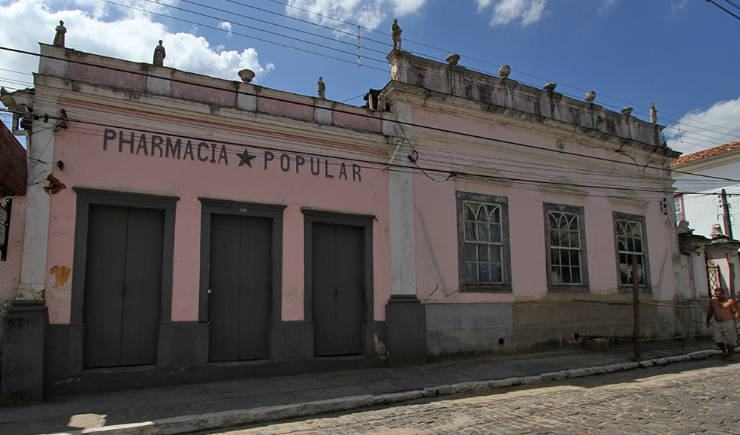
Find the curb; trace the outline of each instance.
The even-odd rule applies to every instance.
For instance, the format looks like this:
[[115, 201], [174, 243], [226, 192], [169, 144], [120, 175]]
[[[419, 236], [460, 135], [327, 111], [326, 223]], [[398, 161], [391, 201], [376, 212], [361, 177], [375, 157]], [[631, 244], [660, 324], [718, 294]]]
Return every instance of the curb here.
[[609, 373], [691, 360], [705, 359], [718, 354], [719, 350], [704, 350], [678, 356], [659, 358], [637, 362], [623, 363], [586, 368], [581, 368], [545, 373], [539, 375], [450, 384], [403, 392], [378, 395], [364, 395], [294, 404], [229, 411], [208, 414], [183, 416], [146, 422], [85, 429], [76, 431], [61, 432], [50, 435], [147, 435], [182, 434], [285, 419], [376, 406], [393, 404], [423, 398], [431, 398], [490, 389], [569, 379], [599, 374]]

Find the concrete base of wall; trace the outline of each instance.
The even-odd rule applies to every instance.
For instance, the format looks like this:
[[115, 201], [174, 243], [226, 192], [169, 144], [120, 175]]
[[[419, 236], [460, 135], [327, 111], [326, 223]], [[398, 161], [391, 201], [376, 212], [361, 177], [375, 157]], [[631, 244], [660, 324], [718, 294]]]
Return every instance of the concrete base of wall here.
[[0, 381], [2, 394], [0, 398], [0, 404], [16, 404], [36, 402], [42, 400], [44, 391], [44, 353], [45, 331], [48, 320], [47, 309], [44, 305], [44, 301], [30, 300], [14, 300], [10, 306], [4, 319], [3, 350], [2, 372]]
[[386, 346], [388, 353], [388, 364], [393, 367], [399, 367], [426, 364], [427, 358], [426, 311], [419, 299], [414, 296], [392, 295], [386, 307]]
[[[583, 346], [582, 338], [577, 340], [573, 335], [611, 338], [616, 337], [631, 337], [634, 326], [633, 311], [631, 305], [613, 305], [567, 301], [548, 301], [544, 302], [501, 303], [497, 304], [425, 304], [427, 316], [427, 338], [429, 354], [432, 359], [451, 357], [464, 354], [509, 354], [548, 350], [560, 347]], [[657, 307], [644, 304], [640, 307], [641, 336], [657, 338], [671, 337], [695, 330], [692, 318], [673, 308]]]
[[383, 364], [374, 349], [373, 337], [377, 335], [380, 340], [384, 340], [385, 322], [366, 322], [364, 332], [367, 338], [361, 355], [313, 358], [313, 336], [310, 322], [295, 321], [291, 322], [276, 322], [271, 325], [271, 343], [269, 359], [260, 360], [208, 363], [208, 324], [196, 322], [171, 322], [160, 328], [159, 358], [157, 365], [82, 369], [81, 347], [69, 345], [81, 339], [81, 326], [54, 324], [47, 326], [45, 352], [36, 356], [40, 360], [45, 357], [46, 363], [44, 393], [46, 397], [62, 396], [212, 382], [222, 382], [252, 378], [261, 378], [377, 367]]

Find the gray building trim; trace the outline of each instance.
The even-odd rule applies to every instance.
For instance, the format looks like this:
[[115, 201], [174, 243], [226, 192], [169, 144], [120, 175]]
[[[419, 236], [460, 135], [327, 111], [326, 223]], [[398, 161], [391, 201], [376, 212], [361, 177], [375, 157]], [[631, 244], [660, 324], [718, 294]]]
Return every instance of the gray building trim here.
[[[374, 353], [374, 289], [373, 262], [373, 223], [376, 216], [363, 214], [339, 212], [305, 207], [300, 207], [304, 217], [304, 320], [312, 326], [312, 300], [312, 226], [314, 222], [338, 225], [358, 226], [363, 228], [363, 300], [364, 304], [363, 311], [363, 335], [365, 342], [363, 348], [363, 356], [372, 357]], [[311, 334], [310, 349], [313, 349], [313, 339]]]
[[83, 311], [87, 256], [87, 241], [89, 218], [89, 205], [94, 204], [165, 210], [164, 242], [160, 323], [160, 329], [158, 345], [158, 365], [166, 365], [169, 353], [168, 343], [166, 335], [171, 319], [174, 251], [175, 214], [178, 197], [103, 190], [80, 187], [72, 187], [77, 197], [76, 210], [72, 282], [72, 295], [70, 319], [70, 333], [68, 363], [70, 371], [79, 372], [83, 367], [84, 332]]
[[[271, 322], [278, 322], [281, 318], [282, 294], [283, 225], [283, 216], [286, 205], [270, 204], [234, 201], [199, 197], [198, 199], [201, 203], [201, 230], [199, 307], [198, 322], [202, 325], [208, 325], [208, 299], [210, 264], [210, 256], [211, 214], [226, 214], [230, 215], [268, 218], [272, 219], [272, 262]], [[199, 343], [198, 348], [203, 350], [206, 360], [208, 353], [208, 343]], [[198, 336], [199, 340], [209, 340], [209, 335], [206, 331]], [[274, 327], [270, 334], [277, 333]], [[199, 358], [201, 362], [207, 362]], [[272, 347], [270, 353], [272, 358]], [[271, 338], [271, 343], [275, 342]]]
[[[559, 292], [563, 293], [574, 292], [590, 292], [589, 279], [587, 243], [585, 227], [584, 207], [550, 203], [543, 203], [543, 208], [545, 239], [546, 271], [548, 282], [548, 292]], [[548, 211], [557, 211], [576, 214], [579, 214], [579, 228], [581, 249], [580, 250], [580, 262], [582, 283], [577, 285], [573, 284], [557, 284], [553, 283], [550, 271], [551, 269], [550, 247], [549, 220]]]
[[[460, 292], [512, 292], [511, 254], [510, 243], [509, 217], [508, 212], [508, 197], [464, 192], [457, 191], [456, 196], [457, 219], [458, 261], [458, 266], [459, 286]], [[472, 282], [465, 280], [464, 235], [464, 208], [463, 206], [465, 201], [471, 201], [496, 204], [501, 207], [502, 221], [502, 236], [503, 240], [502, 247], [502, 254], [504, 263], [503, 268], [503, 284]]]

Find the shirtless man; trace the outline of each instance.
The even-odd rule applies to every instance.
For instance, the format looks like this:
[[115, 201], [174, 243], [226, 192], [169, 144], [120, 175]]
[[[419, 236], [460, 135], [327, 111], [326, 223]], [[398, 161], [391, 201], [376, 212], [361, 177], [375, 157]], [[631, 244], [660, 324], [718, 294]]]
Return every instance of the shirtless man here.
[[709, 308], [706, 319], [706, 326], [710, 329], [710, 319], [714, 318], [713, 338], [722, 353], [720, 359], [725, 360], [734, 361], [734, 349], [737, 345], [737, 331], [735, 323], [735, 319], [740, 320], [740, 313], [737, 308], [734, 300], [725, 298], [725, 291], [721, 288], [716, 288], [714, 292], [715, 298], [710, 301]]

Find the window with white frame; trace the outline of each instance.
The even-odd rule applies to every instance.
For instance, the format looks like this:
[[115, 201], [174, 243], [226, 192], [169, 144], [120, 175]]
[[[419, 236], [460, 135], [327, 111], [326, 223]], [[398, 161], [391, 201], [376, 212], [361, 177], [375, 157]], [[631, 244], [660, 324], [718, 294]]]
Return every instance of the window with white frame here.
[[632, 291], [633, 281], [632, 275], [633, 267], [633, 259], [637, 259], [637, 278], [639, 286], [644, 289], [649, 289], [649, 272], [647, 252], [647, 242], [644, 216], [633, 215], [617, 212], [613, 212], [617, 255], [617, 264], [618, 270], [620, 291], [625, 292]]
[[480, 292], [511, 291], [510, 278], [510, 253], [509, 246], [507, 198], [495, 196], [457, 192], [460, 287], [462, 292]]
[[547, 259], [549, 292], [588, 292], [588, 283], [584, 216], [583, 207], [545, 203], [544, 206], [546, 227]]
[[677, 194], [679, 195], [674, 195], [674, 206], [676, 214], [676, 218], [679, 223], [681, 220], [685, 220], [685, 215], [683, 207], [683, 194]]

